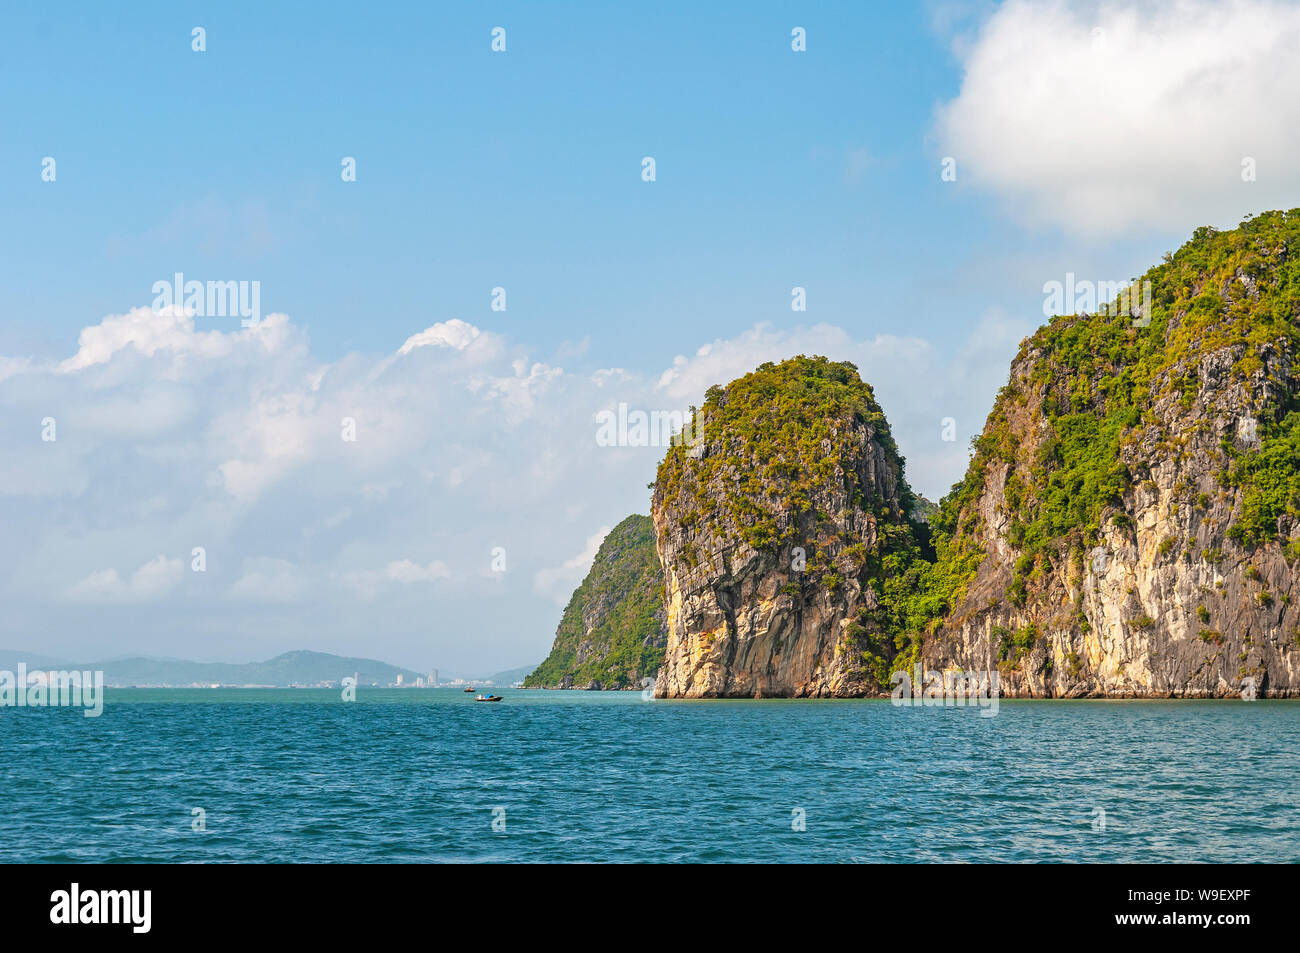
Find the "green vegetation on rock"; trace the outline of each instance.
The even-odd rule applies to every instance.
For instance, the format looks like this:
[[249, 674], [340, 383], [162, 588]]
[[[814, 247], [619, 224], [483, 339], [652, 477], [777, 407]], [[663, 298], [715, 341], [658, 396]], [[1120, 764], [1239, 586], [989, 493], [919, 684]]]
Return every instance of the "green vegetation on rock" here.
[[[765, 365], [725, 387], [711, 387], [695, 422], [695, 444], [671, 448], [657, 472], [656, 506], [666, 499], [690, 540], [706, 540], [713, 551], [687, 551], [688, 564], [718, 559], [719, 549], [742, 544], [777, 554], [796, 544], [809, 547], [808, 573], [788, 594], [814, 583], [834, 593], [851, 575], [877, 598], [849, 624], [845, 645], [879, 683], [920, 656], [921, 640], [958, 610], [986, 554], [989, 533], [979, 504], [993, 480], [1005, 477], [1005, 489], [994, 496], [1013, 553], [1005, 602], [1023, 607], [1041, 580], [1067, 569], [1081, 579], [1086, 555], [1107, 529], [1134, 532], [1127, 506], [1163, 460], [1188, 461], [1189, 428], [1225, 430], [1212, 470], [1222, 488], [1240, 492], [1226, 536], [1246, 548], [1286, 540], [1300, 514], [1300, 365], [1300, 210], [1251, 216], [1233, 231], [1199, 228], [1185, 245], [1136, 280], [1136, 290], [1149, 282], [1151, 307], [1135, 312], [1123, 296], [1097, 313], [1057, 316], [1022, 343], [1010, 381], [999, 393], [964, 477], [934, 509], [922, 505], [905, 483], [902, 459], [871, 389], [851, 365], [808, 356]], [[827, 498], [863, 510], [876, 521], [876, 546], [826, 546], [826, 533], [843, 514], [817, 511]], [[863, 426], [898, 477], [892, 503], [860, 480]], [[1002, 663], [1016, 665], [1043, 638], [1035, 624], [995, 633]], [[1183, 481], [1186, 496], [1171, 505], [1203, 510], [1212, 503], [1206, 488]], [[1192, 553], [1192, 541], [1168, 537], [1158, 549], [1165, 560]], [[1144, 614], [1129, 619], [1134, 629], [1150, 628], [1155, 622]], [[1290, 541], [1288, 555], [1300, 559], [1300, 541]], [[1223, 560], [1218, 549], [1203, 558]]]
[[[937, 574], [947, 576], [964, 551], [960, 541], [976, 530], [975, 508], [990, 468], [1009, 464], [1004, 500], [1009, 521], [1007, 540], [1020, 553], [1007, 597], [1013, 605], [1023, 604], [1033, 579], [1070, 555], [1079, 564], [1084, 549], [1096, 544], [1107, 520], [1122, 529], [1129, 525], [1122, 507], [1124, 494], [1147, 477], [1154, 458], [1178, 455], [1186, 436], [1162, 430], [1157, 406], [1172, 399], [1185, 412], [1196, 402], [1206, 359], [1223, 360], [1228, 385], [1267, 387], [1278, 396], [1258, 417], [1258, 445], [1242, 451], [1228, 438], [1221, 446], [1220, 483], [1242, 489], [1242, 509], [1227, 534], [1243, 545], [1257, 545], [1279, 537], [1279, 517], [1300, 515], [1300, 410], [1295, 368], [1282, 380], [1268, 357], [1300, 355], [1300, 209], [1251, 217], [1233, 231], [1199, 228], [1188, 243], [1138, 279], [1151, 284], [1151, 313], [1135, 316], [1114, 302], [1101, 313], [1058, 316], [1023, 342], [1016, 363], [1033, 361], [1028, 381], [1045, 433], [1027, 460], [1023, 426], [1014, 423], [1030, 402], [1025, 383], [1014, 381], [1000, 391], [983, 433], [976, 439], [967, 477], [944, 499], [936, 525]], [[1203, 493], [1184, 502], [1204, 507], [1208, 498]], [[1145, 452], [1127, 452], [1141, 442]]]
[[[845, 471], [840, 462], [861, 453], [857, 431], [844, 424], [853, 420], [867, 427], [901, 476], [902, 460], [871, 387], [862, 381], [852, 363], [834, 363], [824, 358], [800, 356], [777, 364], [767, 363], [725, 387], [712, 386], [694, 420], [694, 444], [721, 441], [721, 447], [688, 464], [688, 449], [680, 442], [670, 449], [658, 470], [656, 490], [667, 498], [677, 498], [684, 474], [689, 474], [694, 505], [684, 516], [686, 524], [702, 523], [717, 531], [734, 525], [749, 546], [758, 549], [790, 543], [798, 533], [798, 515], [813, 511], [812, 499], [829, 491], [836, 480], [846, 480], [850, 503], [894, 520], [903, 514], [885, 512], [885, 501], [862, 486], [852, 470]], [[916, 509], [917, 500], [900, 478], [899, 501], [905, 514]]]
[[661, 607], [663, 582], [656, 551], [654, 527], [648, 516], [632, 515], [620, 523], [603, 539], [588, 575], [573, 594], [560, 620], [551, 654], [524, 680], [525, 687], [585, 687], [594, 682], [602, 688], [639, 687], [641, 678], [653, 678], [663, 661], [666, 637]]
[[[850, 579], [875, 594], [848, 625], [843, 649], [856, 653], [862, 670], [880, 683], [887, 682], [891, 661], [914, 644], [907, 634], [910, 592], [928, 572], [929, 530], [917, 514], [927, 512], [905, 482], [903, 461], [871, 387], [862, 381], [854, 364], [800, 355], [777, 364], [767, 363], [728, 385], [711, 387], [695, 419], [693, 444], [672, 446], [657, 472], [656, 506], [665, 501], [692, 538], [724, 550], [741, 545], [776, 555], [797, 546], [806, 550], [808, 564], [782, 592], [799, 599], [808, 587], [819, 586], [835, 594]], [[698, 563], [717, 556], [691, 543], [686, 550], [688, 561]]]

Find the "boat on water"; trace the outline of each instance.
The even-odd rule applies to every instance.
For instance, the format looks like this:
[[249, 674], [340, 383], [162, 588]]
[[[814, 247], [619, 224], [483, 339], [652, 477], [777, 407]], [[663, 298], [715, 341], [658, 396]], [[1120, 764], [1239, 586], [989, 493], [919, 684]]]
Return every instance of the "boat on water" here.
[[472, 693], [477, 690], [473, 687], [468, 687], [463, 689], [463, 693]]
[[498, 702], [503, 700], [503, 696], [495, 695], [490, 695], [486, 696], [479, 694], [474, 701], [478, 702]]

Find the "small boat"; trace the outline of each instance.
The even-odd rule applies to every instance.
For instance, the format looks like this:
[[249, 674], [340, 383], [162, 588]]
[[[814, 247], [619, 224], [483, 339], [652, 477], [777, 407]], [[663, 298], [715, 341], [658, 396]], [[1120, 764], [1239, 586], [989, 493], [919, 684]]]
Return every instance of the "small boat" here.
[[487, 695], [489, 696], [478, 695], [475, 700], [477, 702], [498, 702], [503, 700], [503, 697], [498, 695]]
[[477, 690], [473, 687], [468, 687], [463, 689], [463, 693], [472, 693]]

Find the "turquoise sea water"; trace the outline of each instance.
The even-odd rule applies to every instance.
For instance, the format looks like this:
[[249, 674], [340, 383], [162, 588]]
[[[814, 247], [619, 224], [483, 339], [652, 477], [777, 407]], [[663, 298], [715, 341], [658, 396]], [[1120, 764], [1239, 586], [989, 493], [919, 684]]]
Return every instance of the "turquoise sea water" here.
[[[921, 861], [1300, 861], [1300, 702], [1003, 701], [997, 717], [981, 718], [977, 709], [897, 708], [885, 701], [643, 701], [639, 693], [504, 691], [504, 702], [484, 705], [456, 690], [362, 690], [353, 704], [329, 690], [109, 690], [103, 716], [85, 719], [80, 710], [0, 708], [0, 861], [121, 862], [645, 861], [898, 862]], [[206, 832], [193, 831], [194, 807], [205, 811]]]

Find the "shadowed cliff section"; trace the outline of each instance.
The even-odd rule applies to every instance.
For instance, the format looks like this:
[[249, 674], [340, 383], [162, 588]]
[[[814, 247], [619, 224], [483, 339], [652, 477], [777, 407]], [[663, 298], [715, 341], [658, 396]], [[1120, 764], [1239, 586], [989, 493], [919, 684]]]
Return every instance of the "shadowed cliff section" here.
[[662, 574], [655, 550], [655, 536], [650, 517], [634, 514], [617, 525], [603, 540], [588, 575], [573, 594], [560, 621], [551, 653], [524, 682], [525, 688], [569, 688], [614, 689], [640, 688], [641, 678], [653, 679], [663, 659], [665, 640], [662, 605]]

